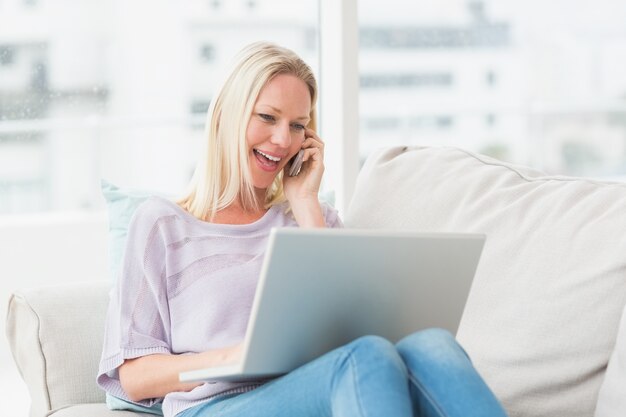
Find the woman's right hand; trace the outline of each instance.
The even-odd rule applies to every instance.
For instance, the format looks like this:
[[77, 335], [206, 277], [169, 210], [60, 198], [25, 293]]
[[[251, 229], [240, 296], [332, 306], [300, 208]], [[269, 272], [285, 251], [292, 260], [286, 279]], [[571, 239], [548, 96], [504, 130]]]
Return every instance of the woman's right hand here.
[[155, 354], [126, 360], [119, 368], [119, 374], [120, 382], [129, 399], [136, 401], [152, 398], [161, 398], [172, 392], [190, 391], [204, 383], [184, 383], [179, 381], [179, 374], [183, 372], [206, 368], [233, 364], [242, 358], [243, 342], [228, 347], [190, 354]]
[[243, 342], [224, 348], [207, 351], [200, 354], [205, 356], [206, 361], [207, 365], [204, 367], [210, 367], [228, 365], [235, 363], [241, 360], [243, 349]]

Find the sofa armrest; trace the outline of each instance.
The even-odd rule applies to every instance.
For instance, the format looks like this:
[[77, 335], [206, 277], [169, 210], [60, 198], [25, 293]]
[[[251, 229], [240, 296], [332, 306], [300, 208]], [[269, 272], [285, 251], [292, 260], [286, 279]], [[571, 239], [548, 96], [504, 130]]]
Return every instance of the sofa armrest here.
[[105, 401], [104, 393], [98, 388], [95, 381], [102, 344], [105, 317], [110, 283], [106, 281], [73, 283], [18, 291], [10, 297], [6, 327], [9, 344], [18, 369], [27, 385], [31, 398], [30, 417], [41, 417], [50, 411], [74, 404], [96, 403]]

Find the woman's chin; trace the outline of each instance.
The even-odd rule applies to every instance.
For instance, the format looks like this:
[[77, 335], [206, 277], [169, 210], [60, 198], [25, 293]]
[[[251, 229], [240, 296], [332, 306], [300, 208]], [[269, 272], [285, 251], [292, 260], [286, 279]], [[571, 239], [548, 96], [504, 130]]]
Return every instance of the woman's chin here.
[[256, 190], [263, 191], [267, 190], [272, 184], [273, 182], [273, 178], [271, 181], [265, 180], [253, 179], [252, 184], [253, 182], [253, 186]]
[[262, 189], [264, 190], [272, 186], [279, 172], [281, 172], [282, 168], [277, 171], [276, 175], [267, 175], [269, 174], [264, 172], [256, 175], [253, 174], [252, 182], [253, 186], [257, 189]]

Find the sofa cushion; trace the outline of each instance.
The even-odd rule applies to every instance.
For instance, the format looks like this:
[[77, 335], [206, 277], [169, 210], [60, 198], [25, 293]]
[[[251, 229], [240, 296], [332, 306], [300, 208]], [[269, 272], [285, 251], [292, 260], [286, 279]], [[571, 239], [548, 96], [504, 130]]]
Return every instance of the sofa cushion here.
[[41, 417], [51, 410], [59, 409], [69, 405], [85, 403], [105, 403], [105, 394], [96, 384], [96, 376], [104, 332], [104, 323], [110, 285], [107, 281], [90, 282], [66, 284], [16, 292], [10, 299], [7, 320], [7, 336], [17, 366], [28, 388], [31, 399], [30, 417]]
[[606, 375], [601, 387], [598, 400], [595, 417], [622, 417], [626, 416], [626, 307], [622, 314], [616, 345], [608, 365]]
[[127, 411], [112, 411], [108, 409], [106, 405], [102, 403], [96, 404], [84, 404], [69, 406], [56, 410], [47, 415], [50, 417], [153, 417], [153, 415], [149, 414]]
[[557, 416], [592, 417], [605, 369], [615, 341], [620, 314], [626, 299], [626, 184], [545, 175], [533, 169], [509, 164], [454, 148], [422, 147], [398, 147], [379, 151], [368, 158], [358, 178], [355, 193], [345, 218], [346, 227], [401, 229], [428, 232], [471, 232], [487, 234], [487, 239], [457, 336], [479, 370], [512, 417]]

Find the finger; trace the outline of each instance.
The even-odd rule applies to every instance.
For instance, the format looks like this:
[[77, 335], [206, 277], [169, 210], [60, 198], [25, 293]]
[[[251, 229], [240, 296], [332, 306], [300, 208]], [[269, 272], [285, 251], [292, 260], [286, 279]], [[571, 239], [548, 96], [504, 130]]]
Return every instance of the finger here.
[[315, 161], [322, 159], [322, 153], [320, 149], [318, 148], [306, 148], [303, 157], [303, 162], [305, 162], [311, 159]]
[[324, 148], [324, 143], [312, 137], [309, 137], [303, 141], [302, 146], [303, 148], [312, 147], [316, 147], [322, 149]]
[[[312, 144], [308, 144], [307, 146], [303, 146], [304, 152], [305, 150], [305, 155], [307, 155], [307, 151], [317, 151], [322, 158], [324, 153], [323, 145], [322, 145], [318, 143], [314, 143]], [[303, 159], [304, 162], [307, 159]]]
[[312, 129], [306, 129], [305, 133], [305, 137], [308, 138], [312, 137], [319, 141], [319, 142], [324, 143], [324, 142], [317, 134], [317, 132]]

